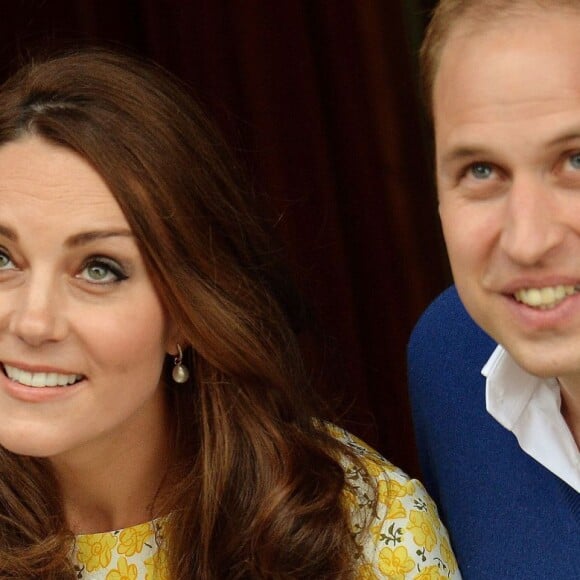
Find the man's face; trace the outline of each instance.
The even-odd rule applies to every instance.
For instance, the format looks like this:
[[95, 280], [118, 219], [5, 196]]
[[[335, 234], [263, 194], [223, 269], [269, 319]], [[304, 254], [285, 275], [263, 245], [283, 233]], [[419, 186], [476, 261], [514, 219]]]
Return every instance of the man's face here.
[[440, 214], [454, 277], [461, 297], [472, 317], [496, 340], [504, 346], [524, 368], [536, 375], [565, 377], [580, 383], [580, 13], [538, 11], [515, 19], [500, 21], [484, 31], [459, 23], [443, 51], [434, 89], [437, 176], [440, 201]]

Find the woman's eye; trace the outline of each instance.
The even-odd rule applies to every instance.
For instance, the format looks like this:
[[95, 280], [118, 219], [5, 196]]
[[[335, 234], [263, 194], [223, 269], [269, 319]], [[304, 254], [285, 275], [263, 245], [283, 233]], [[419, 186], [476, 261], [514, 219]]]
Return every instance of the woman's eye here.
[[580, 152], [576, 152], [571, 155], [570, 154], [569, 160], [571, 167], [575, 170], [580, 170]]
[[121, 266], [114, 261], [109, 259], [102, 258], [91, 260], [85, 263], [81, 271], [77, 277], [81, 278], [89, 282], [97, 284], [105, 284], [119, 282], [128, 278]]
[[14, 265], [11, 259], [8, 254], [4, 251], [0, 250], [0, 270], [6, 270], [13, 269]]
[[478, 180], [485, 180], [490, 178], [493, 174], [494, 171], [493, 166], [487, 163], [478, 162], [470, 165], [468, 169], [468, 174], [474, 178]]

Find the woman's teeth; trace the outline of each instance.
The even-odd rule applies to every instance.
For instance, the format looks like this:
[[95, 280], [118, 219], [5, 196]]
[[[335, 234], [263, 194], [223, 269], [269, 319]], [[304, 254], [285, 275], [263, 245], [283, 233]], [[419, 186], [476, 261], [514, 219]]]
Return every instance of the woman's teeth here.
[[49, 372], [31, 372], [22, 370], [8, 365], [4, 365], [4, 369], [7, 376], [12, 380], [27, 386], [40, 388], [47, 387], [62, 387], [76, 383], [84, 377], [82, 375], [72, 374], [64, 374]]
[[553, 308], [563, 301], [567, 297], [577, 293], [577, 288], [572, 285], [558, 285], [552, 287], [534, 288], [530, 288], [518, 290], [514, 295], [516, 300], [528, 306], [541, 309], [548, 309]]

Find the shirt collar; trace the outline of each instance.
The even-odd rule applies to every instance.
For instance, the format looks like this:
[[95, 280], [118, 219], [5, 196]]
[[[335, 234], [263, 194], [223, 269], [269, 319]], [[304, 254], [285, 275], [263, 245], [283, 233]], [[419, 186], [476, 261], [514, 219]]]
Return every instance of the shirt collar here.
[[529, 455], [580, 493], [580, 453], [571, 432], [560, 411], [561, 401], [560, 388], [556, 378], [545, 379], [530, 374], [520, 367], [502, 346], [498, 346], [481, 371], [486, 378], [486, 407], [489, 414], [503, 426], [515, 435], [521, 448]]

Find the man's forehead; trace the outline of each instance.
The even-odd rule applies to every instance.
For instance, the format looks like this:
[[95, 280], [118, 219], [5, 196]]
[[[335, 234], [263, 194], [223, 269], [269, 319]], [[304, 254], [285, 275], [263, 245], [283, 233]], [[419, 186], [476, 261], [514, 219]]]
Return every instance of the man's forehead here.
[[553, 15], [541, 20], [537, 15], [495, 25], [487, 34], [460, 31], [451, 38], [442, 59], [433, 94], [433, 108], [438, 168], [452, 167], [474, 158], [494, 159], [498, 155], [522, 159], [534, 159], [547, 154], [559, 144], [574, 140], [575, 148], [580, 130], [580, 12], [573, 18]]
[[[525, 11], [519, 10], [510, 11], [509, 16], [505, 13], [496, 19], [486, 18], [486, 20], [463, 17], [453, 24], [442, 46], [433, 88], [435, 92], [447, 69], [456, 70], [464, 66], [471, 67], [468, 73], [474, 76], [482, 73], [481, 69], [469, 62], [469, 55], [474, 52], [478, 53], [477, 59], [496, 58], [493, 67], [497, 67], [497, 74], [509, 77], [511, 73], [509, 67], [518, 66], [517, 61], [505, 58], [508, 52], [514, 55], [518, 53], [521, 60], [533, 60], [539, 52], [546, 50], [561, 50], [564, 43], [566, 50], [580, 54], [580, 0], [578, 0], [577, 8], [573, 10], [567, 8], [551, 11], [536, 8]], [[530, 32], [538, 38], [538, 43], [528, 43]]]
[[434, 87], [434, 113], [435, 119], [444, 112], [455, 116], [476, 113], [481, 121], [493, 120], [497, 109], [513, 108], [513, 115], [528, 115], [528, 109], [534, 109], [539, 105], [545, 108], [548, 114], [551, 107], [557, 112], [562, 105], [580, 98], [580, 10], [573, 17], [540, 13], [521, 18], [519, 22], [509, 21], [496, 25], [485, 34], [477, 32], [471, 35], [469, 29], [459, 30], [449, 39], [444, 49]]
[[[562, 15], [566, 18], [570, 18], [580, 14], [580, 2], [576, 0], [451, 0], [448, 4], [456, 4], [455, 8], [448, 8], [443, 11], [447, 14], [440, 21], [444, 39], [443, 44], [450, 38], [457, 34], [465, 34], [469, 36], [477, 34], [486, 34], [495, 28], [514, 23], [521, 26], [521, 19], [538, 18], [539, 22], [548, 20], [552, 16], [558, 16]], [[441, 4], [446, 4], [443, 0]]]

